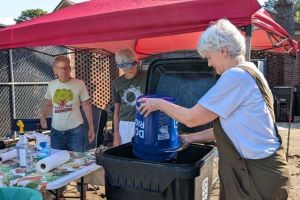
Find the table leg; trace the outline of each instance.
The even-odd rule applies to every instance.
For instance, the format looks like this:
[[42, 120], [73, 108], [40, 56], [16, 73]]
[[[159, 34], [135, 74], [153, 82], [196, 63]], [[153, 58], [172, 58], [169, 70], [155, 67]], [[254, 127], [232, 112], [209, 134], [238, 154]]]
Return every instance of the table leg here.
[[59, 200], [59, 189], [55, 189], [55, 200]]
[[84, 200], [84, 177], [81, 177], [81, 181], [80, 188], [81, 188], [80, 193], [80, 200]]

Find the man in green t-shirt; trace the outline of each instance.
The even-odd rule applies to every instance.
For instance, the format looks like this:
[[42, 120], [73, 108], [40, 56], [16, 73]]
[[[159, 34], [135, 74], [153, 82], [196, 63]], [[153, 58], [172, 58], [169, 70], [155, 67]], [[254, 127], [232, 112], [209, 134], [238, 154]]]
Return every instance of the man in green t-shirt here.
[[145, 91], [146, 79], [146, 73], [137, 70], [138, 61], [136, 54], [132, 49], [128, 48], [124, 48], [117, 51], [115, 57], [116, 62], [118, 67], [123, 70], [124, 74], [112, 82], [112, 97], [114, 108], [114, 114], [113, 118], [114, 126], [114, 139], [113, 146], [118, 146], [118, 145], [130, 142], [134, 135], [135, 129], [135, 121], [136, 101], [137, 97], [143, 95]]

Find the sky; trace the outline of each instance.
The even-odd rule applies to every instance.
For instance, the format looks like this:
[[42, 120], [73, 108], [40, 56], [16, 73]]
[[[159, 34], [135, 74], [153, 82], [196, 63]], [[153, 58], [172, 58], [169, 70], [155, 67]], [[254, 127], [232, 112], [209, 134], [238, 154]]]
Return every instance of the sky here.
[[[10, 25], [15, 23], [13, 18], [17, 18], [20, 15], [22, 11], [29, 9], [35, 9], [39, 8], [48, 12], [48, 13], [53, 11], [58, 4], [59, 4], [61, 0], [0, 0], [0, 22], [1, 24]], [[88, 0], [70, 0], [77, 3], [80, 2], [86, 1]]]
[[[22, 11], [29, 9], [35, 9], [39, 8], [48, 12], [48, 13], [52, 12], [57, 5], [58, 5], [61, 0], [0, 0], [0, 22], [1, 24], [10, 25], [14, 24], [14, 18], [16, 18], [20, 15]], [[70, 0], [77, 3], [82, 2], [88, 0]], [[267, 1], [265, 0], [257, 0], [261, 3]]]

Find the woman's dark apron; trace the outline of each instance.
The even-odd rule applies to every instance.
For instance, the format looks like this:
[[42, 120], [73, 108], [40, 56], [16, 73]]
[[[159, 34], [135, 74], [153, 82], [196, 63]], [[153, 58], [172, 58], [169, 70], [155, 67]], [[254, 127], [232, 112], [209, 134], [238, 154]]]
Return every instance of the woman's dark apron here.
[[[261, 159], [246, 159], [242, 158], [230, 139], [222, 128], [219, 118], [214, 121], [214, 133], [217, 143], [219, 158], [220, 197], [221, 200], [249, 200], [247, 199], [256, 200], [282, 200], [287, 199], [290, 185], [290, 176], [289, 169], [285, 160], [285, 155], [282, 147], [269, 157]], [[264, 98], [275, 124], [275, 120], [273, 108], [273, 97], [269, 88], [265, 86], [261, 78], [254, 70], [249, 67], [243, 66], [238, 66], [248, 72], [255, 80]], [[277, 135], [281, 144], [281, 138], [278, 133], [276, 125], [275, 126]]]

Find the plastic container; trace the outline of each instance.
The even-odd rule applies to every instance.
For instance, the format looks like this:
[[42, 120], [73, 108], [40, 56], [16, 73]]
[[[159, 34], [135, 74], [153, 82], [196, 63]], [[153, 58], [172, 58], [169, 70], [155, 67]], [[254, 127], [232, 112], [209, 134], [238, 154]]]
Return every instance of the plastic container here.
[[0, 199], [7, 200], [28, 200], [44, 200], [40, 191], [25, 187], [3, 187], [1, 188], [0, 189]]
[[[213, 160], [216, 149], [210, 146], [196, 145], [191, 145], [185, 150], [178, 152], [176, 157], [170, 161], [166, 162], [151, 161], [138, 159], [133, 153], [133, 146], [129, 143], [105, 151], [102, 156], [100, 152], [96, 158], [97, 163], [103, 166], [105, 170], [105, 187], [107, 200], [201, 200], [208, 200], [211, 190], [212, 180]], [[208, 67], [206, 60], [198, 58], [190, 58], [168, 59], [163, 58], [153, 62], [149, 65], [147, 79], [146, 94], [155, 94], [163, 96], [171, 96], [177, 99], [175, 104], [189, 108], [193, 107], [197, 102], [216, 82], [216, 77], [212, 68]], [[182, 124], [178, 123], [178, 132], [192, 133], [201, 131], [211, 127], [211, 123], [197, 127], [189, 128]]]
[[37, 132], [36, 137], [36, 142], [37, 158], [39, 160], [45, 158], [51, 155], [51, 143], [50, 136], [46, 134], [38, 134]]
[[287, 122], [289, 121], [289, 117], [291, 117], [291, 122], [293, 122], [294, 116], [295, 96], [296, 89], [295, 87], [283, 86], [277, 86], [273, 88], [274, 97], [275, 101], [274, 100], [275, 115], [276, 121], [281, 122]]
[[20, 167], [25, 167], [23, 168], [31, 167], [32, 159], [32, 152], [28, 144], [28, 141], [26, 137], [23, 132], [21, 133], [19, 133], [19, 140], [16, 145], [17, 155], [17, 159]]
[[26, 134], [26, 137], [29, 139], [35, 139], [36, 143], [35, 147], [36, 151], [36, 156], [38, 160], [42, 159], [51, 155], [51, 141], [50, 137], [47, 133], [43, 133], [35, 132], [34, 133], [28, 134]]
[[195, 144], [191, 145], [185, 150], [178, 152], [177, 158], [171, 162], [166, 163], [141, 160], [136, 158], [132, 152], [132, 144], [128, 143], [108, 150], [103, 153], [96, 156], [96, 162], [104, 167], [105, 171], [105, 187], [107, 199], [112, 200], [184, 200], [208, 200], [211, 191], [213, 160], [216, 150], [216, 149], [210, 146], [198, 145]]
[[[160, 161], [166, 161], [175, 158], [177, 154], [176, 150], [180, 147], [180, 143], [178, 137], [177, 126], [177, 122], [162, 112], [158, 111], [152, 112], [149, 116], [145, 117], [140, 113], [138, 109], [141, 103], [137, 101], [136, 120], [135, 119], [136, 124], [135, 128], [135, 135], [133, 139], [133, 151], [134, 155], [141, 159], [147, 160]], [[142, 98], [158, 98], [166, 100], [175, 103], [175, 98], [167, 96], [151, 95], [145, 95], [138, 97], [138, 100]]]

